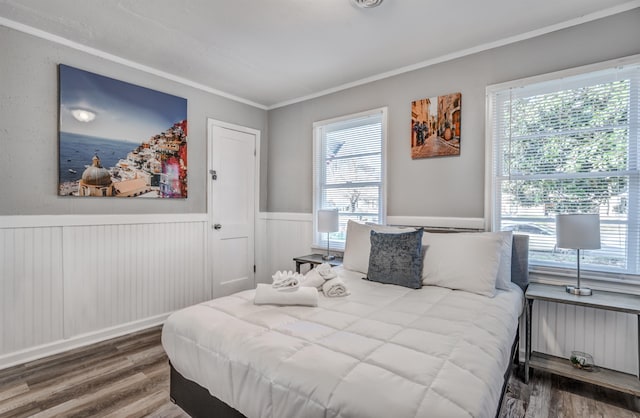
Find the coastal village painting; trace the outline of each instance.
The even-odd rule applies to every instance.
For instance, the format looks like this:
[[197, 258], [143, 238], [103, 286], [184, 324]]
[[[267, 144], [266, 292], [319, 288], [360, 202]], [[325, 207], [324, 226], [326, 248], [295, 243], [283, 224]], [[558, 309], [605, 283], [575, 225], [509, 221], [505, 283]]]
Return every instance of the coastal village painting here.
[[412, 116], [411, 121], [411, 159], [417, 159], [441, 156], [460, 156], [461, 120], [461, 92], [445, 95], [413, 101], [411, 107]]
[[60, 121], [59, 142], [59, 195], [64, 196], [167, 198], [187, 198], [187, 100], [179, 97], [113, 79], [65, 65], [59, 64]]

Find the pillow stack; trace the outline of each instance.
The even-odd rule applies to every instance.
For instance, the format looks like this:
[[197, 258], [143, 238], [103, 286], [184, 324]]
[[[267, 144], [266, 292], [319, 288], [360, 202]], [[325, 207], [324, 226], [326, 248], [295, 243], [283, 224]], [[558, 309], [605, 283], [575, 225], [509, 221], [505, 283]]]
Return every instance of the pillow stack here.
[[368, 273], [369, 261], [371, 249], [371, 231], [382, 233], [401, 233], [415, 231], [415, 228], [408, 228], [392, 227], [374, 224], [364, 224], [350, 220], [347, 225], [345, 250], [343, 257], [343, 268], [367, 274]]
[[496, 289], [510, 290], [511, 275], [512, 232], [452, 233], [423, 233], [422, 229], [389, 227], [377, 225], [367, 225], [349, 220], [347, 227], [347, 237], [343, 261], [343, 268], [367, 274], [369, 280], [415, 288], [425, 285], [432, 285], [470, 292], [491, 297], [495, 295]]
[[424, 285], [433, 285], [471, 292], [491, 297], [495, 295], [496, 289], [508, 290], [511, 279], [511, 266], [512, 232], [459, 233], [426, 233], [423, 240], [426, 250], [422, 277]]

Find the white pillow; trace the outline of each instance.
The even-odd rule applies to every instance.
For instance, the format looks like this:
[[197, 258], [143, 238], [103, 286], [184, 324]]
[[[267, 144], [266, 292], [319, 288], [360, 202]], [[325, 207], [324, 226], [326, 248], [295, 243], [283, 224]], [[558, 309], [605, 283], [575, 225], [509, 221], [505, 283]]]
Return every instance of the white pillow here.
[[371, 247], [370, 236], [372, 231], [388, 233], [400, 233], [409, 231], [413, 229], [387, 226], [375, 224], [363, 224], [349, 219], [347, 224], [345, 250], [343, 256], [343, 268], [350, 270], [357, 271], [366, 274], [368, 274], [369, 258]]
[[[470, 233], [472, 234], [484, 236], [500, 236], [502, 241], [500, 256], [500, 263], [497, 275], [496, 286], [497, 289], [506, 290], [510, 290], [511, 276], [512, 245], [513, 239], [513, 231], [499, 231], [497, 232], [486, 232]], [[469, 233], [460, 233], [464, 235]]]
[[499, 267], [497, 275], [496, 286], [497, 289], [506, 290], [510, 290], [512, 261], [513, 231], [501, 231], [499, 232], [491, 232], [481, 233], [481, 235], [496, 235], [500, 236], [502, 240]]
[[343, 256], [343, 268], [350, 270], [361, 272], [366, 274], [368, 270], [370, 249], [371, 248], [370, 239], [371, 226], [349, 220], [347, 224], [345, 250]]
[[423, 266], [423, 284], [462, 290], [491, 297], [495, 295], [497, 275], [500, 265], [503, 237], [498, 234], [485, 234], [477, 233], [471, 234], [449, 233], [424, 233], [423, 238], [423, 246], [427, 246]]

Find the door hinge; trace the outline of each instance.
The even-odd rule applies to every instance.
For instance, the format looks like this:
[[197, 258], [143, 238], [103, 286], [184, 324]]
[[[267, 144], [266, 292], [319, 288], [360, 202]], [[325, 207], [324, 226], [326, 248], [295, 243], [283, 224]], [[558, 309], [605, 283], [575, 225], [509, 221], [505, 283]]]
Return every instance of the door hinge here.
[[256, 265], [253, 265], [253, 272], [256, 273]]
[[212, 180], [217, 180], [217, 174], [216, 170], [211, 170], [213, 169], [209, 170], [209, 172], [211, 176]]

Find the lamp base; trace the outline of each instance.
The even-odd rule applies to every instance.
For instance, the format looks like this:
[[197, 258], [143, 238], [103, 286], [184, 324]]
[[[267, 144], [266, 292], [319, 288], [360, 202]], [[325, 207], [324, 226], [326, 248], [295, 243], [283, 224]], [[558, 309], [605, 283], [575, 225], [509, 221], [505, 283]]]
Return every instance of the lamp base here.
[[588, 296], [592, 295], [592, 291], [590, 288], [582, 287], [578, 287], [570, 285], [566, 285], [566, 292], [569, 293], [580, 296]]
[[324, 260], [334, 260], [336, 257], [333, 255], [323, 255], [322, 258]]

